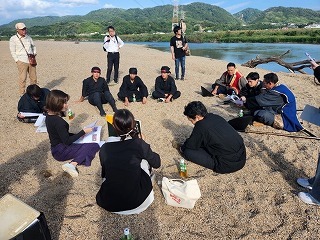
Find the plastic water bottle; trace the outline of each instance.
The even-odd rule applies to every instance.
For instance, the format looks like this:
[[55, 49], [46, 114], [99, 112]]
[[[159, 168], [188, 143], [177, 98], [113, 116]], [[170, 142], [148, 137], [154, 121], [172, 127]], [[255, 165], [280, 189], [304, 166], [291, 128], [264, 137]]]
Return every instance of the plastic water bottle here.
[[239, 117], [243, 117], [244, 114], [242, 108], [239, 112]]
[[187, 173], [186, 164], [183, 158], [182, 158], [179, 163], [179, 169], [180, 167], [179, 172], [179, 173], [181, 177], [185, 178], [187, 177]]
[[135, 102], [136, 102], [136, 95], [134, 94], [133, 93], [133, 97], [132, 101]]
[[74, 114], [71, 109], [68, 109], [67, 113], [69, 120], [72, 120], [74, 118]]
[[134, 239], [130, 233], [130, 232], [129, 228], [125, 228], [124, 231], [124, 235], [119, 239], [122, 240], [134, 240]]

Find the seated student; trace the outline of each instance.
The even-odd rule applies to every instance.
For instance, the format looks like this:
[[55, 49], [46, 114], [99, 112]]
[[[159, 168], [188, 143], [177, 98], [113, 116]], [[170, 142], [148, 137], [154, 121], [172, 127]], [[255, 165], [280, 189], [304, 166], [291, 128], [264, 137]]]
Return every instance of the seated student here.
[[152, 94], [153, 98], [163, 100], [167, 103], [171, 101], [180, 97], [181, 93], [177, 89], [176, 85], [175, 84], [175, 80], [168, 74], [172, 73], [170, 72], [170, 68], [167, 66], [162, 66], [161, 69], [161, 76], [158, 76], [155, 81], [155, 90]]
[[218, 79], [216, 81], [212, 86], [212, 94], [214, 95], [225, 94], [232, 95], [233, 92], [238, 95], [240, 91], [247, 83], [246, 79], [243, 76], [236, 68], [236, 65], [231, 62], [227, 64], [227, 71], [223, 73], [221, 77]]
[[254, 111], [254, 119], [257, 121], [273, 127], [279, 129], [283, 129], [290, 132], [296, 132], [302, 130], [303, 128], [297, 118], [296, 111], [296, 102], [294, 94], [290, 91], [288, 87], [283, 84], [278, 84], [278, 76], [274, 73], [269, 73], [264, 76], [263, 82], [265, 89], [262, 93], [254, 97], [250, 97], [246, 99], [246, 105], [249, 110], [252, 109], [261, 108]]
[[52, 90], [48, 95], [46, 102], [46, 106], [47, 114], [45, 121], [51, 145], [51, 151], [52, 155], [56, 160], [60, 161], [64, 161], [72, 159], [70, 163], [62, 164], [62, 169], [68, 173], [73, 177], [77, 177], [78, 175], [77, 165], [81, 165], [90, 166], [92, 161], [95, 156], [96, 152], [100, 150], [99, 144], [95, 143], [87, 143], [79, 144], [73, 143], [84, 135], [93, 131], [93, 128], [85, 128], [78, 133], [74, 134], [69, 132], [69, 124], [62, 118], [63, 112], [67, 111], [68, 107], [67, 103], [69, 99], [69, 95], [59, 90]]
[[315, 62], [316, 61], [311, 61], [310, 64], [311, 62], [311, 66], [314, 71], [314, 75], [316, 79], [320, 82], [320, 65]]
[[218, 173], [229, 173], [237, 171], [244, 167], [246, 160], [246, 149], [242, 138], [234, 128], [223, 118], [217, 115], [207, 112], [207, 110], [201, 101], [194, 101], [185, 106], [184, 114], [194, 126], [194, 128], [190, 136], [181, 147], [180, 150], [186, 159], [202, 166], [213, 170]]
[[20, 99], [18, 103], [18, 112], [17, 119], [22, 122], [35, 122], [37, 118], [38, 117], [26, 117], [21, 114], [21, 112], [36, 113], [42, 113], [45, 111], [44, 109], [46, 98], [48, 94], [51, 91], [46, 88], [41, 88], [37, 85], [36, 84], [32, 84], [27, 87], [26, 92]]
[[135, 68], [130, 68], [129, 71], [129, 75], [124, 76], [122, 84], [119, 90], [118, 96], [120, 100], [124, 101], [124, 105], [127, 106], [129, 105], [129, 102], [133, 102], [135, 98], [135, 101], [139, 102], [141, 101], [144, 105], [147, 101], [148, 91], [146, 86], [143, 82], [139, 76], [137, 76], [137, 69]]
[[[258, 73], [256, 72], [251, 72], [247, 75], [246, 80], [247, 78], [247, 85], [246, 83], [245, 87], [241, 88], [239, 96], [240, 96], [240, 98], [244, 104], [245, 107], [247, 107], [246, 104], [246, 98], [254, 97], [255, 96], [260, 94], [262, 89], [263, 85], [262, 81], [259, 79], [260, 77]], [[254, 110], [254, 109], [251, 109], [251, 113], [253, 116]]]
[[100, 160], [102, 168], [102, 172], [101, 176], [105, 179], [96, 197], [97, 204], [108, 211], [120, 214], [137, 214], [147, 209], [154, 199], [154, 195], [151, 178], [151, 168], [159, 168], [161, 163], [159, 155], [151, 150], [150, 145], [146, 143], [143, 139], [139, 138], [136, 130], [134, 117], [130, 111], [126, 109], [121, 109], [115, 112], [113, 119], [113, 124], [118, 137], [109, 137], [108, 141], [101, 147], [100, 154]]
[[100, 77], [101, 73], [101, 69], [98, 67], [93, 67], [91, 70], [92, 76], [87, 78], [88, 79], [83, 80], [82, 95], [79, 100], [79, 102], [83, 102], [86, 96], [87, 97], [88, 95], [88, 100], [91, 105], [95, 106], [99, 109], [101, 117], [103, 117], [107, 116], [103, 108], [103, 104], [108, 103], [110, 104], [114, 112], [117, 110], [116, 106], [115, 101], [110, 91], [107, 83], [104, 78]]

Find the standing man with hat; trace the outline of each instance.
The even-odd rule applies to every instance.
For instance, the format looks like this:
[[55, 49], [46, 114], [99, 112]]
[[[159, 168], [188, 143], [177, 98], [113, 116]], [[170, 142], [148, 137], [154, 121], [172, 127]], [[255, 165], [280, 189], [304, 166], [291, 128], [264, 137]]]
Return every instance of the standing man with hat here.
[[179, 98], [181, 94], [181, 92], [177, 90], [174, 79], [168, 74], [172, 73], [170, 72], [170, 68], [167, 66], [162, 66], [161, 69], [161, 75], [156, 78], [155, 83], [155, 90], [152, 94], [153, 98], [157, 99], [166, 103], [167, 103], [175, 99]]
[[185, 61], [186, 55], [185, 50], [189, 49], [188, 48], [188, 44], [186, 38], [182, 36], [181, 27], [179, 26], [175, 26], [173, 30], [175, 36], [172, 37], [170, 41], [170, 46], [171, 50], [172, 58], [175, 62], [175, 72], [176, 78], [174, 79], [178, 80], [179, 78], [179, 65], [181, 65], [181, 80], [184, 80], [185, 74]]
[[123, 101], [125, 106], [129, 106], [129, 102], [133, 102], [137, 101], [138, 102], [142, 102], [144, 105], [147, 101], [148, 91], [146, 86], [143, 82], [139, 76], [137, 76], [137, 68], [133, 67], [129, 69], [129, 74], [124, 77], [123, 76], [123, 81], [121, 86], [119, 90], [118, 97], [121, 101]]
[[27, 75], [29, 72], [30, 84], [37, 84], [36, 67], [29, 64], [28, 54], [36, 55], [36, 48], [31, 37], [27, 33], [27, 29], [25, 23], [17, 23], [15, 26], [17, 33], [11, 37], [9, 42], [10, 50], [12, 56], [17, 65], [18, 70], [19, 74], [19, 93], [21, 97], [26, 91], [26, 83]]
[[119, 65], [120, 58], [120, 55], [119, 51], [121, 47], [123, 47], [124, 43], [118, 35], [117, 37], [115, 30], [113, 26], [108, 26], [108, 31], [109, 35], [107, 35], [104, 39], [103, 48], [107, 53], [107, 69], [106, 80], [108, 84], [110, 83], [110, 79], [113, 66], [114, 66], [114, 81], [117, 85], [118, 81]]

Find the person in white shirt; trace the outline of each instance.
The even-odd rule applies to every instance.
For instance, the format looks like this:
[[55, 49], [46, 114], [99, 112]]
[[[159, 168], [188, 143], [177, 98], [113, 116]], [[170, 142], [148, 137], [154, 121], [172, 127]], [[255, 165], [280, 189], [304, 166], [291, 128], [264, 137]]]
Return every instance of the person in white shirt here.
[[118, 35], [117, 37], [115, 30], [113, 26], [108, 26], [108, 31], [109, 35], [107, 35], [104, 39], [103, 49], [107, 52], [107, 69], [106, 80], [109, 85], [110, 83], [110, 79], [113, 66], [114, 68], [114, 81], [117, 85], [118, 81], [119, 67], [119, 63], [120, 57], [119, 50], [124, 44], [124, 43]]
[[15, 26], [17, 33], [11, 37], [9, 42], [10, 50], [12, 56], [17, 65], [18, 70], [19, 74], [19, 93], [21, 97], [26, 91], [26, 83], [27, 75], [29, 72], [30, 84], [37, 84], [36, 66], [30, 66], [28, 58], [28, 54], [36, 55], [36, 48], [32, 39], [27, 33], [27, 29], [25, 23], [17, 23]]

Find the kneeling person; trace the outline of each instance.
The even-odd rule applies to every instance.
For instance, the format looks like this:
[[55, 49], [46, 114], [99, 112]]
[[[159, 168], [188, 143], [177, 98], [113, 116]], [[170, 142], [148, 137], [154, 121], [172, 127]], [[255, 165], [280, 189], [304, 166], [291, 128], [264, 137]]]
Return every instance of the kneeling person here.
[[246, 149], [242, 138], [225, 119], [217, 115], [210, 113], [208, 113], [206, 107], [199, 101], [192, 101], [185, 108], [184, 113], [194, 126], [194, 128], [190, 136], [181, 147], [181, 150], [185, 158], [190, 161], [212, 170], [218, 173], [229, 173], [237, 171], [244, 167], [246, 160]]
[[129, 75], [126, 75], [123, 79], [123, 81], [118, 94], [119, 99], [123, 101], [125, 106], [129, 106], [129, 102], [135, 102], [133, 101], [142, 102], [144, 105], [147, 101], [148, 91], [146, 86], [143, 82], [139, 76], [137, 76], [137, 69], [135, 68], [130, 68], [129, 71]]
[[44, 109], [47, 96], [49, 94], [50, 90], [46, 88], [41, 88], [37, 85], [36, 84], [32, 84], [27, 87], [26, 92], [20, 99], [18, 103], [18, 112], [17, 119], [22, 122], [28, 123], [32, 123], [36, 121], [37, 117], [26, 117], [21, 114], [21, 112], [34, 113], [42, 113], [46, 111]]

